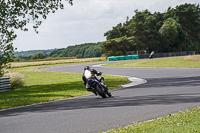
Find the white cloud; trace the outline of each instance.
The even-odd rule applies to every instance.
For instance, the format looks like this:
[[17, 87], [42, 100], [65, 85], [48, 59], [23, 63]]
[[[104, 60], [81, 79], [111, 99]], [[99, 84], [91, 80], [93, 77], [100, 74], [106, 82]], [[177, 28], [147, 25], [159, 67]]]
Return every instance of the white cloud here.
[[[39, 34], [36, 34], [30, 27], [28, 32], [22, 32], [17, 31], [18, 37], [16, 41], [14, 41], [14, 46], [18, 48], [19, 51], [24, 50], [43, 49], [64, 48], [70, 45], [92, 42], [105, 41], [105, 37], [103, 37], [104, 33], [109, 30], [114, 26], [121, 22], [125, 22], [128, 15], [130, 19], [134, 15], [134, 11], [137, 9], [140, 11], [147, 9], [152, 12], [158, 11], [163, 13], [170, 6], [174, 7], [177, 5], [187, 3], [198, 3], [197, 0], [150, 0], [152, 1], [144, 0], [93, 0], [74, 0], [73, 4], [75, 5], [71, 6], [66, 2], [64, 10], [59, 10], [55, 13], [48, 16], [46, 21], [45, 19], [42, 24], [39, 28]], [[31, 27], [31, 25], [28, 26]]]

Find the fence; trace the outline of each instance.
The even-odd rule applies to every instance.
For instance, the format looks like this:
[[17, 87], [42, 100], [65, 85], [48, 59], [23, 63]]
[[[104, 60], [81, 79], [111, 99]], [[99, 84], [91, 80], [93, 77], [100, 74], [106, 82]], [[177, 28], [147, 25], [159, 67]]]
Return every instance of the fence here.
[[[191, 55], [200, 54], [200, 52], [192, 51], [185, 51], [181, 52], [177, 52], [161, 53], [154, 53], [154, 54], [153, 58], [166, 57], [181, 56]], [[134, 55], [118, 56], [112, 56], [107, 58], [108, 61], [112, 61], [123, 60], [136, 59], [140, 59], [149, 58], [149, 55], [151, 54], [140, 54], [138, 55]]]
[[[163, 53], [154, 53], [154, 54], [153, 58], [166, 57], [178, 56], [193, 55], [197, 54], [200, 52], [190, 51], [185, 51], [181, 52], [177, 52]], [[149, 55], [151, 54], [141, 54], [140, 56], [139, 54], [139, 59], [149, 58]]]

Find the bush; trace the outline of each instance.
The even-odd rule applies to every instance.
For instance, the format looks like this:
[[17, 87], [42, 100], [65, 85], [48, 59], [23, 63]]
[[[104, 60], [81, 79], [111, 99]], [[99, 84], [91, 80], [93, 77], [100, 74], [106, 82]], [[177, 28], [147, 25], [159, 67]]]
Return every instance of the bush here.
[[37, 59], [41, 59], [45, 58], [45, 55], [42, 53], [36, 53], [30, 57], [32, 58], [30, 59], [36, 60]]
[[200, 55], [193, 55], [191, 56], [186, 56], [184, 59], [184, 61], [195, 61], [200, 62]]
[[19, 58], [15, 58], [14, 61], [17, 62], [21, 61], [23, 60]]
[[76, 55], [76, 58], [82, 58], [82, 56], [83, 55], [80, 54]]
[[24, 86], [25, 82], [25, 75], [21, 74], [23, 73], [16, 72], [12, 72], [14, 73], [8, 72], [10, 73], [5, 74], [5, 76], [10, 76], [11, 78], [11, 88], [12, 90], [20, 87]]

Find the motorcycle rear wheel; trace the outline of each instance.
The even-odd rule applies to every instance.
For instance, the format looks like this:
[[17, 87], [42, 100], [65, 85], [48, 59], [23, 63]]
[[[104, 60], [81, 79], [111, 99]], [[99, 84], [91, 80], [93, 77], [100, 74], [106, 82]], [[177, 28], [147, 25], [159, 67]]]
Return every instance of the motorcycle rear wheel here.
[[95, 88], [95, 89], [99, 95], [103, 98], [106, 98], [106, 95], [103, 89], [97, 84]]

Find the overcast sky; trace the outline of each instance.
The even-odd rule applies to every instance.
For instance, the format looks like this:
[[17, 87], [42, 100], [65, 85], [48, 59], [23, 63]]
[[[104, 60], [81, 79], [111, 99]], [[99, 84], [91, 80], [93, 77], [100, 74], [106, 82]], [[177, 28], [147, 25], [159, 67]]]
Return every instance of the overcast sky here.
[[131, 19], [134, 15], [134, 11], [137, 9], [140, 11], [147, 9], [153, 13], [156, 11], [162, 13], [166, 11], [169, 6], [174, 7], [181, 4], [189, 3], [196, 4], [194, 3], [200, 4], [199, 0], [73, 0], [73, 6], [69, 5], [66, 1], [63, 0], [65, 4], [64, 10], [59, 10], [53, 14], [53, 13], [48, 15], [46, 20], [43, 20], [42, 25], [38, 28], [39, 34], [36, 34], [33, 29], [31, 24], [28, 25], [29, 31], [27, 32], [20, 31], [16, 31], [18, 36], [14, 43], [14, 47], [16, 47], [17, 51], [38, 50], [42, 50], [58, 48], [65, 48], [69, 46], [74, 45], [95, 42], [93, 43], [105, 41], [104, 33], [111, 29], [119, 23], [125, 23], [127, 16]]

